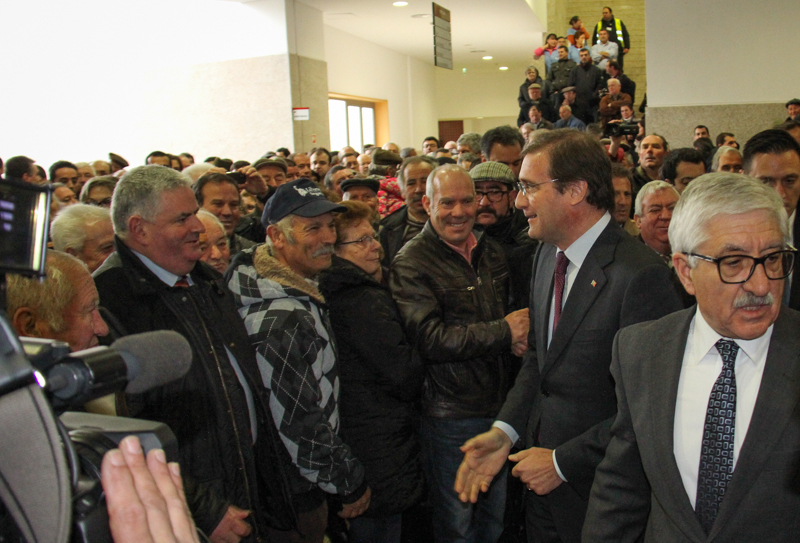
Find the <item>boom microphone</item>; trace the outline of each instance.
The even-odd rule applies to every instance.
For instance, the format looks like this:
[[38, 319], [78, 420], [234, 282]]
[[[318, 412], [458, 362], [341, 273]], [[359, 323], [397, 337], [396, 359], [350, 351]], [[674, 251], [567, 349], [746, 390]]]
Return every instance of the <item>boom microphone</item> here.
[[66, 407], [83, 404], [89, 401], [123, 389], [128, 393], [140, 393], [168, 383], [185, 375], [191, 366], [192, 354], [190, 345], [184, 337], [173, 331], [156, 331], [126, 336], [116, 341], [109, 347], [96, 347], [72, 353], [61, 359], [46, 372], [47, 388], [53, 396], [54, 407]]

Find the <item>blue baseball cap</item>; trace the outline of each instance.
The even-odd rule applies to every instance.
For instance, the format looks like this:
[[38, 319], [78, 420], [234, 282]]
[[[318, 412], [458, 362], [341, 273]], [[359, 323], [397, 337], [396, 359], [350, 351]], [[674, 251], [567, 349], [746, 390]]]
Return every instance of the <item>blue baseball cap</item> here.
[[278, 222], [287, 216], [292, 214], [304, 217], [315, 217], [331, 212], [345, 212], [347, 208], [327, 199], [318, 185], [309, 179], [301, 178], [279, 186], [274, 194], [267, 202], [264, 208], [261, 221], [265, 227]]

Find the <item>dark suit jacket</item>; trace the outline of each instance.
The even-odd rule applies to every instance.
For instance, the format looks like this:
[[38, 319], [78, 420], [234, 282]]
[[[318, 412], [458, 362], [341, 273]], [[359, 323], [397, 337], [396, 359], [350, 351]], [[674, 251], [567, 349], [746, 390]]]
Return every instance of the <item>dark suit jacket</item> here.
[[[789, 301], [789, 307], [796, 310], [800, 310], [800, 264], [796, 261], [794, 269], [792, 273], [792, 282]], [[800, 217], [796, 216], [793, 229], [793, 239], [795, 244], [800, 244]]]
[[697, 307], [665, 317], [658, 321], [628, 328], [620, 332], [615, 340], [612, 372], [616, 380], [619, 412], [611, 430], [612, 436], [605, 458], [598, 468], [583, 533], [584, 541], [637, 541], [645, 531], [644, 541], [675, 542], [757, 542], [800, 541], [800, 482], [798, 475], [800, 450], [800, 313], [783, 307], [775, 324], [757, 400], [749, 427], [733, 474], [710, 534], [704, 533], [687, 496], [674, 455], [673, 429], [678, 385], [690, 322]]
[[620, 328], [639, 322], [655, 319], [683, 308], [671, 280], [671, 271], [656, 254], [623, 231], [612, 220], [601, 234], [588, 254], [571, 289], [549, 349], [547, 345], [547, 330], [552, 297], [556, 246], [541, 245], [534, 259], [530, 307], [531, 330], [528, 340], [531, 347], [518, 377], [497, 419], [511, 425], [517, 431], [527, 447], [536, 446], [555, 448], [559, 467], [569, 483], [561, 485], [548, 495], [558, 531], [563, 541], [578, 541], [595, 469], [602, 459], [609, 436], [608, 431], [616, 411], [616, 401], [613, 382], [609, 370], [614, 336]]

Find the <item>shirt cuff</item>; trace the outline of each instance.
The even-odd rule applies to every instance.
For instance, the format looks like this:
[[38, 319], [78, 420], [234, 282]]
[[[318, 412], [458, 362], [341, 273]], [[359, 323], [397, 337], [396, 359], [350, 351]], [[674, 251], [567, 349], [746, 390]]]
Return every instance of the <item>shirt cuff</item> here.
[[500, 421], [495, 421], [491, 426], [498, 428], [504, 432], [510, 438], [512, 442], [512, 446], [519, 440], [519, 436], [517, 432], [508, 424], [504, 422]]
[[568, 482], [567, 480], [562, 473], [559, 467], [556, 457], [556, 450], [554, 449], [553, 451], [552, 458], [555, 469], [558, 475], [563, 482]]

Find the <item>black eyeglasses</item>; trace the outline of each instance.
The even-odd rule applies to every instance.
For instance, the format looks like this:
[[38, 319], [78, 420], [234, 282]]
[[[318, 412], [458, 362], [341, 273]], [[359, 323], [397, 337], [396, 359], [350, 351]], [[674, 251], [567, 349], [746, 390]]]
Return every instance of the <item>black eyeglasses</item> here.
[[373, 241], [378, 242], [378, 236], [375, 234], [371, 235], [365, 235], [355, 240], [346, 242], [340, 242], [336, 244], [340, 246], [351, 244], [359, 244], [363, 248], [368, 248]]
[[504, 196], [510, 191], [495, 190], [485, 191], [480, 191], [476, 190], [475, 192], [477, 200], [479, 201], [486, 197], [491, 202], [497, 202], [501, 201]]
[[792, 273], [795, 260], [796, 249], [790, 247], [789, 249], [777, 251], [758, 258], [745, 255], [732, 255], [716, 258], [694, 253], [687, 253], [687, 256], [695, 257], [716, 264], [722, 282], [728, 284], [743, 284], [751, 278], [758, 264], [762, 265], [769, 280], [778, 280], [786, 278]]
[[557, 179], [550, 180], [538, 183], [531, 183], [524, 181], [520, 181], [515, 184], [517, 188], [523, 195], [527, 195], [529, 191], [532, 193], [532, 191], [541, 185], [558, 181]]

